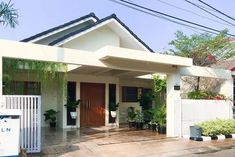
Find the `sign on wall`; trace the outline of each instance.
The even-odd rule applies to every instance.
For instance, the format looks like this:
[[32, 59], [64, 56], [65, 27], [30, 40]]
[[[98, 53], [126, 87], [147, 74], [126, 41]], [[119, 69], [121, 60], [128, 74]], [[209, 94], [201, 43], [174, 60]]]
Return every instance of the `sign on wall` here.
[[1, 117], [0, 115], [0, 157], [11, 156], [18, 156], [19, 152], [19, 129], [20, 131], [19, 125], [20, 121], [19, 118], [15, 119], [8, 118], [6, 117]]

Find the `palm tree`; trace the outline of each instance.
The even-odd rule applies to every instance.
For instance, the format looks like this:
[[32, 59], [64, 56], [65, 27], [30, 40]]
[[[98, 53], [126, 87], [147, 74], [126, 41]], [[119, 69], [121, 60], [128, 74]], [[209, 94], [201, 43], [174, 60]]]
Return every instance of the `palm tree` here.
[[15, 28], [15, 27], [18, 23], [18, 15], [17, 10], [13, 8], [13, 2], [12, 4], [10, 0], [8, 3], [2, 2], [0, 4], [0, 24], [4, 25], [5, 26], [9, 25], [10, 27]]

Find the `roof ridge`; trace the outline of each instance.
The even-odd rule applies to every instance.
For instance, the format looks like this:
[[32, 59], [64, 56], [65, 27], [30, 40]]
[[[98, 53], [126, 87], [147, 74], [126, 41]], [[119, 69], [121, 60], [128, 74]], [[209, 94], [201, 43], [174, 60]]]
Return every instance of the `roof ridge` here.
[[87, 18], [92, 17], [96, 19], [98, 22], [99, 20], [99, 18], [95, 15], [96, 14], [92, 12], [88, 14], [78, 18], [65, 23], [55, 27], [49, 29], [45, 31], [39, 33], [30, 37], [26, 38], [20, 41], [23, 42], [27, 42], [35, 39], [39, 37], [49, 33], [58, 29], [60, 29], [64, 27], [68, 26], [72, 24]]
[[48, 45], [52, 46], [72, 36], [80, 33], [97, 25], [105, 21], [113, 18], [119, 22], [124, 28], [128, 30], [128, 32], [132, 35], [142, 44], [151, 52], [155, 52], [145, 43], [133, 32], [129, 29], [129, 27], [124, 24], [116, 15], [116, 13], [115, 15], [114, 13], [110, 15], [99, 20], [98, 20], [93, 24], [83, 28], [69, 33], [62, 37], [55, 40], [48, 44]]

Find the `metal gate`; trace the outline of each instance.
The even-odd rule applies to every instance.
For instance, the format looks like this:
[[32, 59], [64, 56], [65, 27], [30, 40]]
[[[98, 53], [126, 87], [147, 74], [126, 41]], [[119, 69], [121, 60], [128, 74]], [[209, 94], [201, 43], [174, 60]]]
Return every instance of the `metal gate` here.
[[20, 95], [4, 95], [3, 98], [3, 105], [4, 103], [6, 109], [19, 109], [22, 111], [22, 115], [20, 119], [20, 147], [27, 150], [27, 153], [37, 153], [41, 151], [41, 96]]

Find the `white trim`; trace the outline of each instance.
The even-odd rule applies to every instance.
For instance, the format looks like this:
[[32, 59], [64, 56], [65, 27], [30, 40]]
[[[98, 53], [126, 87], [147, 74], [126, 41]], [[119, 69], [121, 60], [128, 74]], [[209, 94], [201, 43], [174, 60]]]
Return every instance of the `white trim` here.
[[151, 51], [147, 48], [138, 40], [128, 31], [126, 31], [128, 30], [123, 27], [125, 26], [123, 26], [118, 22], [115, 20], [114, 22], [118, 24], [120, 27], [121, 25], [122, 30], [125, 32], [134, 40], [145, 50], [148, 52], [149, 52]]
[[29, 41], [27, 42], [31, 43], [34, 43], [45, 38], [60, 32], [75, 26], [80, 24], [91, 20], [95, 22], [98, 21], [93, 17], [89, 17], [87, 18], [72, 24], [65, 27], [59, 28], [59, 29], [46, 34], [36, 38]]
[[145, 50], [148, 52], [150, 52], [150, 50], [148, 49], [139, 41], [123, 26], [115, 19], [111, 18], [113, 19], [107, 19], [109, 20], [100, 23], [86, 30], [79, 33], [64, 40], [57, 43], [58, 44], [52, 45], [55, 46], [61, 46], [61, 45], [66, 43], [76, 38], [86, 34], [94, 30], [99, 28], [112, 22], [114, 22], [116, 24], [126, 33]]
[[106, 21], [96, 25], [86, 30], [79, 33], [64, 40], [57, 43], [58, 44], [56, 44], [52, 46], [61, 46], [61, 45], [70, 41], [74, 39], [90, 32], [107, 24], [112, 20], [114, 19], [110, 19]]

